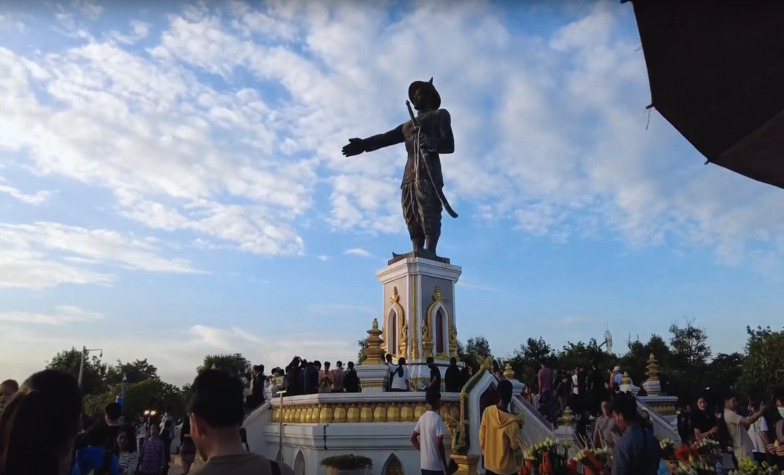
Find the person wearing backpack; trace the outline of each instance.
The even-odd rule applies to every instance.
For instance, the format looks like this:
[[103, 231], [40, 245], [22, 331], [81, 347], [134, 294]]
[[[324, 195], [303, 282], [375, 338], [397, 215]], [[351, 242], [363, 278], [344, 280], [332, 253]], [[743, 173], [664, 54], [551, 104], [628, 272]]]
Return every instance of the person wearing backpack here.
[[392, 392], [396, 392], [409, 391], [409, 376], [405, 358], [400, 357], [398, 361], [398, 364], [392, 374], [392, 379], [390, 384]]
[[613, 450], [612, 475], [657, 475], [661, 457], [661, 450], [658, 442], [650, 432], [642, 426], [635, 397], [628, 392], [617, 395], [613, 402], [613, 412], [616, 424], [623, 434]]
[[71, 475], [119, 475], [119, 466], [118, 461], [110, 449], [107, 449], [110, 445], [109, 437], [110, 431], [105, 422], [99, 421], [90, 428], [86, 435], [88, 446], [76, 452], [76, 462]]

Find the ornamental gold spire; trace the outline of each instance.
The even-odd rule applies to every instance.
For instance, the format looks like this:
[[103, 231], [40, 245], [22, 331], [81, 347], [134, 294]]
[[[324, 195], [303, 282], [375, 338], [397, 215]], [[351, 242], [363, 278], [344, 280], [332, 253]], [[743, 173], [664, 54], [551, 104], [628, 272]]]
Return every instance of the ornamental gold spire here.
[[649, 357], [647, 367], [647, 371], [648, 381], [657, 381], [660, 379], [658, 378], [659, 372], [659, 367], [654, 356], [652, 352]]
[[366, 365], [379, 365], [384, 364], [384, 351], [381, 347], [383, 340], [379, 337], [383, 332], [378, 327], [378, 320], [374, 318], [371, 329], [366, 332], [370, 335], [365, 340], [366, 345], [367, 345], [363, 352], [365, 358], [361, 364]]

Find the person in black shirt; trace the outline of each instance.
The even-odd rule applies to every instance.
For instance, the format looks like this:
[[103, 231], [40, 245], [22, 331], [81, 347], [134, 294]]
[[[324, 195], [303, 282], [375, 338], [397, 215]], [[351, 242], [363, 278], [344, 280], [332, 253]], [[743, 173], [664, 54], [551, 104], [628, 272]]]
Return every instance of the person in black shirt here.
[[120, 404], [116, 402], [112, 402], [105, 406], [105, 422], [107, 425], [107, 430], [108, 434], [107, 438], [109, 446], [108, 447], [115, 456], [119, 456], [119, 447], [117, 444], [117, 437], [121, 428], [121, 418], [122, 408]]
[[716, 416], [708, 409], [708, 405], [706, 400], [704, 397], [700, 397], [697, 402], [698, 409], [692, 413], [691, 422], [691, 427], [693, 431], [695, 439], [698, 442], [705, 438], [710, 438], [715, 439], [718, 432], [718, 421]]
[[457, 365], [457, 361], [455, 357], [450, 357], [450, 364], [446, 371], [444, 381], [445, 379], [445, 392], [458, 392], [462, 389], [461, 378], [462, 380], [460, 370]]
[[437, 365], [435, 365], [433, 356], [426, 359], [426, 363], [430, 371], [430, 379], [428, 384], [428, 388], [437, 387], [440, 391], [441, 383], [441, 374], [439, 369]]
[[171, 444], [173, 440], [173, 424], [172, 420], [165, 420], [163, 429], [160, 434], [160, 438], [163, 443], [164, 447], [164, 457], [165, 463], [164, 468], [166, 469], [168, 467], [171, 460]]
[[471, 377], [470, 366], [470, 362], [467, 357], [462, 359], [463, 366], [460, 370], [461, 382], [461, 388], [468, 382]]
[[349, 361], [348, 364], [348, 370], [344, 378], [343, 382], [346, 393], [356, 393], [360, 392], [360, 381], [355, 370], [353, 362]]
[[287, 374], [288, 385], [286, 389], [286, 396], [292, 396], [302, 394], [302, 388], [300, 382], [301, 369], [300, 367], [301, 361], [299, 357], [295, 357], [287, 368], [286, 370]]
[[314, 394], [318, 393], [319, 380], [318, 382], [319, 371], [316, 366], [315, 362], [309, 362], [305, 368], [303, 372], [304, 379], [303, 382], [303, 394]]

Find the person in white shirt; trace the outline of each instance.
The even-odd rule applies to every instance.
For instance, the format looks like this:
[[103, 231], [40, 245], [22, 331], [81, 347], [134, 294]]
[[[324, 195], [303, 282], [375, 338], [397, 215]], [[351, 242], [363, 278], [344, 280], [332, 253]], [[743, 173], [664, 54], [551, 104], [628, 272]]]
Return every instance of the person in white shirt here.
[[393, 392], [409, 391], [409, 375], [405, 358], [399, 358], [397, 367], [393, 365], [390, 367], [391, 377], [390, 390]]
[[748, 418], [745, 418], [736, 413], [737, 403], [737, 398], [730, 396], [725, 399], [724, 418], [731, 437], [736, 465], [738, 461], [744, 457], [749, 457], [752, 455], [753, 445], [747, 430], [750, 426], [760, 419], [766, 406], [762, 403], [759, 410]]
[[441, 394], [439, 390], [434, 388], [426, 392], [426, 401], [430, 408], [420, 416], [411, 437], [411, 443], [420, 453], [420, 466], [422, 475], [446, 475], [448, 468], [443, 441], [446, 430], [443, 420], [439, 414]]
[[[750, 425], [747, 431], [752, 443], [752, 456], [755, 462], [759, 464], [767, 460], [767, 451], [768, 439], [767, 435], [768, 427], [765, 418], [761, 417], [757, 421]], [[749, 406], [750, 413], [754, 413], [760, 410], [760, 402], [754, 401]]]
[[138, 425], [136, 430], [137, 444], [137, 453], [141, 453], [142, 446], [149, 435], [148, 426], [144, 418], [140, 416], [140, 421]]

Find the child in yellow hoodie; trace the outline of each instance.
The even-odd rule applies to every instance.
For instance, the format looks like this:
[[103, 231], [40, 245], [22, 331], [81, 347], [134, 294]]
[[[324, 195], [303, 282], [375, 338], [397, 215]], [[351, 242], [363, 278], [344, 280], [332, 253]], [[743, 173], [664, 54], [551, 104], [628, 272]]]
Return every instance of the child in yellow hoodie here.
[[487, 475], [509, 475], [518, 473], [515, 458], [515, 453], [519, 448], [518, 440], [520, 427], [517, 420], [507, 409], [511, 401], [513, 389], [511, 382], [504, 380], [499, 382], [498, 389], [500, 400], [499, 405], [486, 408], [483, 414], [479, 432], [479, 443], [484, 459], [484, 465]]

